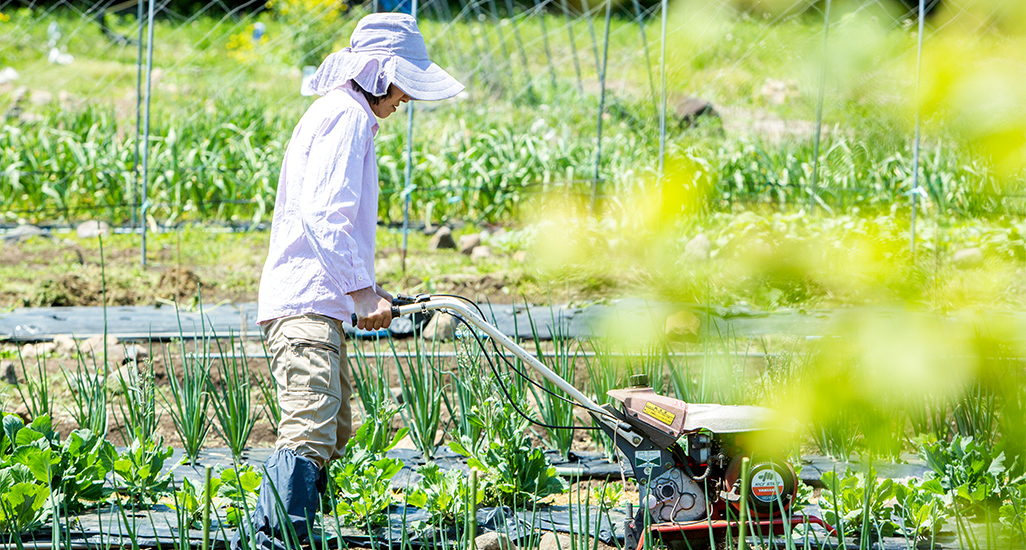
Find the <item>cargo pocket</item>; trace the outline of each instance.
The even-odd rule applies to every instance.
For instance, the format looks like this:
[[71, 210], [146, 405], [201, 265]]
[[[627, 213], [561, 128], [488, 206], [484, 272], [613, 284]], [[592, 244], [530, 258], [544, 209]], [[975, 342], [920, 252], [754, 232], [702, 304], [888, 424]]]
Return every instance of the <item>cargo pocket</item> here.
[[287, 357], [284, 380], [287, 392], [303, 392], [310, 391], [339, 397], [337, 388], [332, 388], [332, 382], [338, 375], [335, 371], [340, 363], [340, 342], [334, 342], [339, 338], [326, 323], [308, 318], [303, 318], [288, 322], [283, 328], [282, 334], [286, 342], [285, 356]]

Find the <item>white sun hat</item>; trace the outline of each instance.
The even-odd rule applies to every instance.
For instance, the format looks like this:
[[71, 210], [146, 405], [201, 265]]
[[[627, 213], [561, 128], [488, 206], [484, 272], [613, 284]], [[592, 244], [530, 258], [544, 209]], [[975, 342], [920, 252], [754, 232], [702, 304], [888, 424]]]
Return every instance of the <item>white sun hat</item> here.
[[440, 67], [430, 61], [425, 42], [415, 19], [410, 15], [398, 13], [381, 13], [364, 16], [358, 23], [350, 39], [350, 46], [328, 56], [302, 88], [305, 94], [323, 95], [354, 80], [365, 90], [376, 96], [386, 95], [389, 84], [394, 84], [415, 100], [435, 101], [450, 98], [464, 90], [464, 86]]

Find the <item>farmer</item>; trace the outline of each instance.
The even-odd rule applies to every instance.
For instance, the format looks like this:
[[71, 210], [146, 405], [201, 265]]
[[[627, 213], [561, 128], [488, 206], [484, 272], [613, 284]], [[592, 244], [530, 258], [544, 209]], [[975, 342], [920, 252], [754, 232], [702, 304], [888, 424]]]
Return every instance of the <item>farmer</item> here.
[[391, 296], [376, 283], [374, 267], [378, 190], [378, 170], [373, 139], [379, 128], [376, 119], [384, 119], [409, 100], [442, 100], [460, 93], [465, 87], [430, 60], [415, 18], [404, 14], [371, 14], [360, 20], [350, 39], [351, 46], [329, 55], [304, 87], [307, 92], [320, 95], [297, 124], [284, 157], [278, 188], [268, 256], [263, 270], [259, 292], [258, 319], [268, 346], [281, 409], [276, 449], [266, 463], [259, 499], [252, 513], [252, 527], [243, 525], [232, 541], [232, 549], [244, 547], [243, 530], [253, 534], [258, 548], [283, 548], [282, 538], [293, 530], [301, 540], [308, 535], [327, 483], [327, 463], [342, 456], [351, 432], [350, 386], [342, 323], [356, 313], [359, 329], [376, 330], [389, 327]]

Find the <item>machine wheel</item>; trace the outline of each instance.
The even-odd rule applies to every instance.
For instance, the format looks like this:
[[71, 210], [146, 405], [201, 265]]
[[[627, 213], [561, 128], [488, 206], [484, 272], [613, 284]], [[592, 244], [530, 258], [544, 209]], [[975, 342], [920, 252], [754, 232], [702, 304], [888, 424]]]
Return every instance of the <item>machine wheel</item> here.
[[[755, 458], [751, 461], [750, 474], [750, 485], [747, 498], [749, 508], [760, 518], [772, 515], [778, 517], [792, 505], [796, 495], [798, 480], [793, 468], [784, 460]], [[738, 455], [731, 463], [724, 478], [728, 486], [733, 488], [733, 491], [739, 493], [741, 489], [741, 482], [740, 478], [742, 457]], [[740, 500], [731, 503], [736, 512], [740, 507]]]

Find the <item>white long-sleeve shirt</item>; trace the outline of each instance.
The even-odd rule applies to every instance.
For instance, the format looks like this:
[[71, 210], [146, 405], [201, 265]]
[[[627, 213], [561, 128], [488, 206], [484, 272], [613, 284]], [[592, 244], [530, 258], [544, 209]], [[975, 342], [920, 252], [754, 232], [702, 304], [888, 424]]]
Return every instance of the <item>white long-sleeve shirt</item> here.
[[263, 270], [259, 290], [258, 323], [290, 315], [313, 313], [347, 321], [354, 311], [353, 300], [346, 294], [375, 284], [374, 267], [375, 235], [377, 220], [378, 176], [374, 139], [379, 125], [366, 99], [348, 84], [328, 93], [314, 102], [297, 124], [285, 153], [278, 186], [268, 255]]

